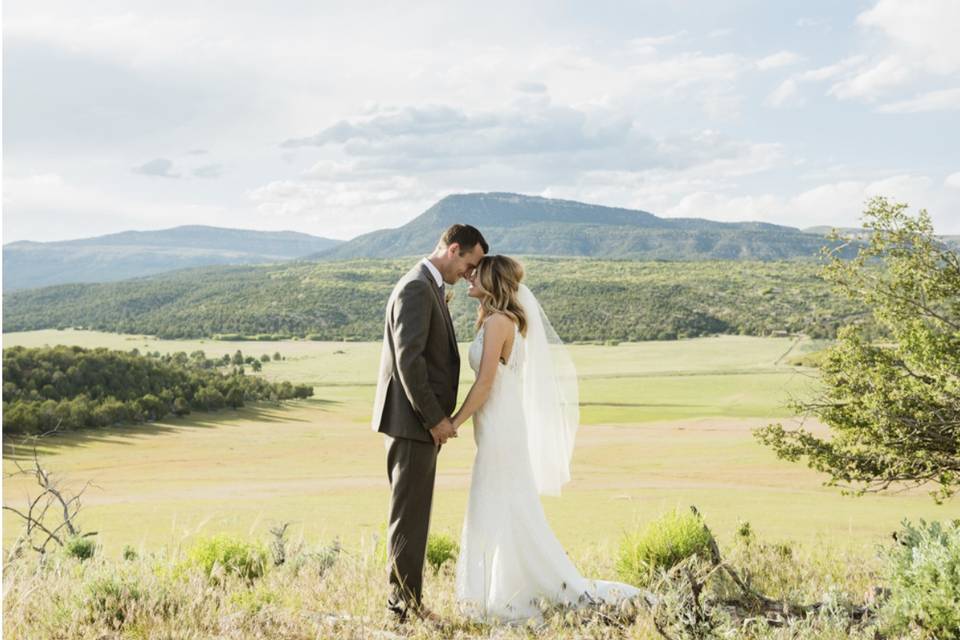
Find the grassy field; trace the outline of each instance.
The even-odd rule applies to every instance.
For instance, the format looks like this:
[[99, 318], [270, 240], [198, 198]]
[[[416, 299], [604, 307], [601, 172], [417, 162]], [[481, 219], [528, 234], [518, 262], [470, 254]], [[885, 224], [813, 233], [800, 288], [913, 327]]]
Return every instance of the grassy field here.
[[[583, 422], [574, 459], [573, 478], [561, 497], [544, 499], [547, 514], [561, 541], [574, 553], [601, 552], [617, 543], [623, 531], [677, 505], [697, 504], [723, 543], [740, 520], [748, 520], [762, 539], [861, 549], [884, 539], [903, 517], [941, 519], [960, 516], [960, 504], [937, 507], [924, 492], [850, 499], [821, 486], [822, 477], [801, 466], [780, 461], [753, 440], [749, 430], [772, 420], [790, 420], [784, 404], [788, 396], [806, 394], [815, 382], [814, 372], [786, 365], [785, 359], [823, 346], [807, 340], [724, 336], [681, 341], [571, 347], [582, 381]], [[126, 543], [143, 549], [186, 542], [197, 535], [224, 531], [265, 538], [269, 527], [281, 521], [293, 521], [294, 534], [312, 542], [340, 536], [348, 547], [379, 533], [384, 525], [388, 492], [381, 438], [368, 429], [379, 343], [163, 341], [144, 337], [73, 331], [4, 334], [4, 345], [73, 344], [160, 352], [204, 350], [209, 357], [241, 349], [245, 355], [282, 353], [285, 360], [264, 364], [263, 376], [315, 385], [316, 397], [279, 407], [260, 406], [141, 425], [69, 434], [50, 439], [41, 450], [48, 466], [70, 483], [95, 482], [86, 494], [81, 522], [86, 530], [96, 530], [107, 554], [116, 556]], [[469, 427], [441, 452], [432, 529], [460, 535], [474, 448]], [[32, 486], [18, 479], [4, 482], [4, 503], [19, 504]], [[5, 511], [3, 538], [6, 547], [18, 531], [17, 520]], [[4, 448], [4, 470], [9, 472], [19, 452]], [[461, 399], [473, 375], [464, 364]]]

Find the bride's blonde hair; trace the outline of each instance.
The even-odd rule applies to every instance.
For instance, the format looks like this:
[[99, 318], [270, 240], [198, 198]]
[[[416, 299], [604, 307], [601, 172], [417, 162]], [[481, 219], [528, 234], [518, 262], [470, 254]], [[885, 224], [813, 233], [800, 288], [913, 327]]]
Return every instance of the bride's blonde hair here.
[[476, 279], [482, 291], [476, 324], [478, 331], [485, 319], [495, 312], [503, 313], [517, 324], [521, 334], [526, 336], [527, 322], [523, 309], [518, 300], [518, 288], [524, 276], [524, 267], [517, 261], [504, 255], [488, 255], [481, 259], [476, 269]]

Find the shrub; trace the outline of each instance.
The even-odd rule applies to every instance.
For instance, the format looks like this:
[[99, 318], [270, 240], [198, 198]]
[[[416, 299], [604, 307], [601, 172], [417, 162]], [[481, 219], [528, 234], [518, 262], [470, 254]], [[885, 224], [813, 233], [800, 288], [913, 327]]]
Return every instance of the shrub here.
[[267, 552], [261, 545], [250, 543], [225, 535], [217, 535], [197, 541], [187, 554], [189, 564], [201, 569], [206, 576], [217, 582], [222, 574], [236, 575], [247, 580], [251, 580], [261, 577], [265, 572], [267, 560]]
[[342, 549], [339, 539], [335, 539], [332, 543], [319, 549], [315, 554], [319, 574], [322, 576], [335, 565], [340, 556]]
[[740, 521], [735, 532], [736, 540], [746, 545], [750, 545], [754, 539], [754, 535], [751, 524], [747, 521]]
[[194, 403], [199, 407], [209, 411], [219, 409], [223, 407], [225, 403], [225, 399], [220, 391], [214, 388], [208, 387], [201, 387], [195, 395]]
[[236, 591], [230, 594], [229, 598], [229, 602], [247, 615], [252, 616], [257, 614], [268, 606], [275, 605], [280, 602], [280, 596], [274, 591], [260, 583], [256, 587], [246, 590]]
[[97, 578], [88, 584], [82, 595], [81, 609], [88, 612], [89, 618], [105, 623], [113, 628], [118, 628], [130, 620], [133, 610], [144, 595], [134, 580], [123, 576], [113, 575], [105, 575]]
[[139, 407], [143, 414], [149, 419], [156, 420], [164, 417], [167, 412], [167, 406], [155, 394], [146, 394], [138, 401]]
[[179, 396], [174, 400], [173, 407], [173, 413], [178, 416], [181, 416], [189, 414], [191, 410], [188, 402], [183, 396]]
[[449, 536], [445, 534], [429, 534], [427, 543], [426, 558], [433, 570], [436, 576], [443, 565], [447, 560], [455, 560], [459, 550], [457, 543]]
[[898, 545], [885, 549], [881, 554], [885, 562], [883, 573], [891, 594], [881, 609], [881, 618], [893, 634], [899, 635], [910, 629], [921, 632], [919, 637], [942, 640], [960, 640], [960, 519], [943, 526], [938, 522], [926, 523], [922, 518], [916, 527], [906, 520], [902, 522], [903, 529], [895, 535]]
[[40, 416], [36, 403], [29, 402], [16, 402], [12, 404], [4, 407], [3, 416], [3, 432], [8, 433], [31, 434], [42, 431]]
[[[226, 341], [243, 341], [247, 340], [247, 336], [242, 334], [232, 333], [226, 333], [222, 334], [217, 334], [213, 336], [215, 340]], [[225, 356], [228, 358], [230, 356]]]
[[111, 426], [116, 423], [124, 421], [128, 416], [125, 404], [112, 397], [108, 397], [92, 411], [91, 418], [92, 423], [96, 426], [102, 427]]
[[309, 385], [296, 385], [293, 390], [293, 398], [304, 399], [314, 396], [314, 392], [313, 387]]
[[617, 570], [621, 578], [628, 583], [646, 586], [659, 570], [671, 568], [684, 559], [694, 555], [709, 557], [711, 536], [700, 517], [691, 512], [676, 509], [647, 524], [643, 529], [627, 534], [621, 542], [617, 564]]
[[138, 555], [136, 551], [133, 547], [129, 545], [125, 545], [122, 554], [123, 559], [128, 561], [132, 561], [138, 559]]
[[70, 557], [83, 561], [93, 557], [96, 551], [96, 541], [91, 537], [83, 537], [77, 536], [68, 540], [64, 545], [64, 552]]
[[226, 404], [232, 408], [239, 408], [244, 406], [244, 395], [243, 391], [239, 386], [231, 385], [228, 389], [225, 400]]

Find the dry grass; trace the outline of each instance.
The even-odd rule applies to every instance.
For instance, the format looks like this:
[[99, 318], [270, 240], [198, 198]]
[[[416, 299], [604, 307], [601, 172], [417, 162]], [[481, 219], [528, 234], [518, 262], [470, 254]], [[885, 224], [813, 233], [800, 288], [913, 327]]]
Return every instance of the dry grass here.
[[[661, 611], [640, 607], [625, 625], [613, 624], [596, 615], [576, 615], [568, 611], [550, 611], [543, 623], [514, 626], [489, 626], [469, 622], [458, 614], [454, 597], [454, 563], [446, 563], [437, 575], [425, 572], [425, 602], [445, 619], [441, 627], [419, 622], [397, 627], [383, 607], [387, 594], [386, 575], [377, 553], [375, 538], [358, 543], [356, 551], [342, 550], [331, 564], [327, 548], [296, 543], [289, 548], [285, 565], [270, 568], [262, 578], [249, 581], [228, 575], [211, 582], [199, 568], [182, 569], [188, 556], [187, 549], [163, 550], [126, 561], [98, 558], [83, 562], [57, 555], [40, 564], [33, 555], [21, 558], [4, 568], [4, 637], [10, 640], [133, 638], [258, 638], [283, 639], [408, 637], [430, 639], [479, 637], [496, 638], [660, 638], [653, 621], [670, 615], [671, 589], [681, 588], [664, 581], [654, 586], [665, 602]], [[874, 580], [875, 560], [826, 552], [813, 555], [780, 549], [753, 541], [730, 550], [728, 561], [738, 564], [757, 586], [771, 595], [804, 602], [831, 598], [840, 603], [857, 601]], [[868, 630], [847, 629], [842, 615], [826, 613], [784, 629], [755, 623], [737, 624], [722, 620], [713, 637], [758, 638], [868, 638]], [[584, 575], [608, 578], [614, 576], [613, 559], [595, 551], [575, 558]], [[713, 596], [721, 597], [724, 586], [717, 582]]]

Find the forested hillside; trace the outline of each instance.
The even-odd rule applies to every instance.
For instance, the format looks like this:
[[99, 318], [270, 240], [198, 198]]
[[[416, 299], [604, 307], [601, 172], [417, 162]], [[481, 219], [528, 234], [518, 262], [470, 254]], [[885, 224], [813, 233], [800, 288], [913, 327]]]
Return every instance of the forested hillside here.
[[[144, 333], [166, 338], [295, 336], [325, 340], [381, 340], [384, 307], [393, 284], [418, 259], [410, 258], [193, 269], [122, 282], [91, 285], [64, 285], [4, 295], [4, 331], [75, 327], [126, 333]], [[539, 298], [561, 336], [568, 341], [588, 341], [672, 339], [719, 333], [765, 335], [779, 331], [804, 333], [818, 337], [833, 337], [837, 327], [858, 315], [861, 309], [833, 295], [817, 274], [817, 264], [802, 262], [656, 262], [526, 257], [527, 282]], [[476, 306], [459, 283], [451, 308], [461, 340], [471, 338]]]

